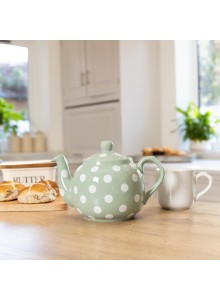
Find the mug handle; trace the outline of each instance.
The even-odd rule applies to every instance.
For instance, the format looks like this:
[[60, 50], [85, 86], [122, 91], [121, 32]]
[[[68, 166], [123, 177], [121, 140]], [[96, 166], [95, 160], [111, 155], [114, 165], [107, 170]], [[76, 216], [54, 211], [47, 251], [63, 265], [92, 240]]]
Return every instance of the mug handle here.
[[203, 195], [208, 191], [209, 191], [211, 187], [213, 182], [213, 178], [206, 172], [200, 172], [196, 175], [195, 180], [196, 184], [197, 182], [197, 180], [201, 177], [206, 177], [208, 179], [208, 183], [207, 187], [200, 192], [195, 196], [195, 201], [196, 201]]
[[159, 177], [157, 181], [153, 186], [151, 189], [146, 192], [145, 193], [145, 197], [143, 203], [145, 205], [150, 196], [154, 193], [163, 180], [164, 178], [165, 172], [163, 167], [159, 160], [158, 160], [153, 156], [146, 156], [148, 157], [143, 157], [137, 164], [138, 169], [143, 173], [143, 167], [146, 162], [151, 162], [155, 164], [159, 169], [159, 173], [160, 171]]

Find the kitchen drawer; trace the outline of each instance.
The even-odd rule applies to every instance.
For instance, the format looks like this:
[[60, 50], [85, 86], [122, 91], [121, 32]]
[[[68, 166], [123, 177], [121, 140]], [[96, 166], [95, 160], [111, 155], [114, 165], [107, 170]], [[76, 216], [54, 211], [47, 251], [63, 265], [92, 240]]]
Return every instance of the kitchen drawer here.
[[82, 157], [86, 157], [100, 151], [100, 142], [103, 140], [110, 140], [114, 142], [114, 151], [120, 152], [120, 121], [119, 110], [119, 102], [114, 102], [112, 103], [104, 104], [100, 104], [89, 106], [69, 109], [65, 109], [64, 113], [65, 129], [64, 135], [65, 139], [65, 151], [71, 155], [82, 155]]

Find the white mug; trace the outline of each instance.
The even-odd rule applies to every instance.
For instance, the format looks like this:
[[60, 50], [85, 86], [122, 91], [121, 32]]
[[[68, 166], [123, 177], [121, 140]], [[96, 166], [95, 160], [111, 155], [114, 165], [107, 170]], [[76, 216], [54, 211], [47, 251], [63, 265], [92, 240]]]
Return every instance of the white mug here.
[[[158, 194], [158, 201], [161, 207], [165, 209], [178, 210], [189, 209], [195, 201], [196, 201], [210, 189], [212, 185], [212, 177], [208, 173], [203, 171], [195, 175], [195, 170], [184, 168], [177, 169], [179, 168], [165, 168], [165, 174], [164, 179], [157, 190]], [[208, 184], [205, 189], [200, 192], [196, 194], [195, 188], [197, 181], [201, 177], [206, 177], [208, 180]]]

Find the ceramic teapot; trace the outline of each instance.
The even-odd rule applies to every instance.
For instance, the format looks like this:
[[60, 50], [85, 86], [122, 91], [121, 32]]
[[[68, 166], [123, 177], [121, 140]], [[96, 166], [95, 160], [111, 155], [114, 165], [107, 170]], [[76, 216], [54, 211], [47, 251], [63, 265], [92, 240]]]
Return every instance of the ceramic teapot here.
[[[113, 145], [112, 141], [101, 141], [101, 152], [93, 155], [83, 161], [82, 165], [78, 167], [73, 177], [71, 177], [68, 165], [66, 159], [63, 155], [59, 155], [53, 160], [57, 162], [58, 170], [58, 184], [61, 196], [67, 204], [76, 208], [79, 213], [89, 220], [104, 222], [111, 222], [132, 219], [146, 203], [149, 198], [156, 190], [164, 178], [164, 169], [160, 162], [155, 157], [151, 156], [144, 157], [136, 164], [134, 164], [132, 158], [123, 156], [112, 151]], [[151, 189], [145, 192], [143, 170], [143, 166], [147, 161], [156, 164], [159, 169], [159, 175], [158, 179]]]

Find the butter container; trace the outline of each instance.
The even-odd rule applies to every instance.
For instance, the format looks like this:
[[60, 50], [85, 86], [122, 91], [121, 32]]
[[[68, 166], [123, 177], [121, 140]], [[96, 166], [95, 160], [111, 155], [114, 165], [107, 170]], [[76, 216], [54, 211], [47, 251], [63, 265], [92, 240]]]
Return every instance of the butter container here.
[[53, 162], [49, 160], [37, 160], [33, 161], [19, 161], [1, 162], [0, 165], [0, 169], [2, 172], [3, 177], [3, 181], [15, 181], [21, 183], [26, 186], [33, 184], [45, 179], [48, 180], [56, 181], [56, 170], [57, 166], [56, 162]]

